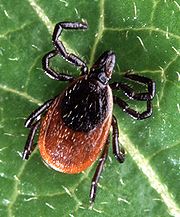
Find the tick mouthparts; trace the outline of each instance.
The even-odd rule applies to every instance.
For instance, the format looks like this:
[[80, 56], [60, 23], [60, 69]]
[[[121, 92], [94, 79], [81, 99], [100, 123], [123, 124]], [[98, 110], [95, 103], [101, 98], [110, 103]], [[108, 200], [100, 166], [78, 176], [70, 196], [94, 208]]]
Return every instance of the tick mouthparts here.
[[109, 77], [110, 79], [115, 63], [115, 53], [112, 51], [105, 51], [98, 59], [95, 63], [92, 68], [94, 70], [100, 70], [102, 73], [102, 71], [106, 73], [107, 77]]
[[106, 54], [105, 59], [105, 70], [107, 77], [111, 77], [112, 73], [115, 63], [115, 55], [112, 51], [108, 51]]

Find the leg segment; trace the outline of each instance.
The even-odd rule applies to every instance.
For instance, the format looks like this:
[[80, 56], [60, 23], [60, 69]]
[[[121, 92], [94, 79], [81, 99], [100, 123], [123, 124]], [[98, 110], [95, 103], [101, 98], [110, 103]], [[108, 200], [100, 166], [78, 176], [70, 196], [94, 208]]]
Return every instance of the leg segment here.
[[31, 154], [34, 148], [33, 144], [34, 138], [36, 134], [36, 132], [40, 123], [40, 121], [35, 122], [33, 125], [32, 124], [30, 130], [26, 143], [24, 147], [24, 150], [22, 154], [22, 158], [23, 160], [27, 160]]
[[149, 97], [146, 97], [146, 99], [150, 99], [149, 100], [154, 98], [155, 92], [155, 82], [148, 78], [143, 76], [141, 76], [134, 74], [126, 73], [125, 75], [125, 79], [126, 78], [130, 80], [136, 81], [140, 83], [145, 84], [148, 86], [148, 91]]
[[107, 159], [109, 144], [109, 136], [106, 142], [105, 146], [102, 153], [94, 175], [92, 179], [90, 193], [90, 201], [91, 205], [94, 203], [96, 195], [97, 185], [99, 181], [100, 177], [101, 174], [106, 160]]
[[40, 119], [42, 114], [49, 108], [52, 103], [54, 99], [51, 99], [47, 101], [37, 109], [31, 113], [31, 114], [27, 119], [25, 123], [25, 127], [28, 128], [30, 128], [30, 130], [26, 143], [24, 147], [24, 150], [22, 156], [23, 160], [27, 160], [31, 154], [34, 148], [33, 141], [34, 143], [34, 138], [36, 134], [36, 132], [40, 124]]
[[45, 55], [42, 59], [42, 67], [45, 72], [50, 78], [61, 81], [71, 81], [75, 78], [74, 77], [63, 73], [59, 73], [55, 72], [51, 67], [50, 69], [49, 63], [50, 59], [54, 57], [58, 54], [58, 51], [54, 50], [52, 51], [51, 51], [46, 54]]
[[138, 112], [130, 108], [128, 104], [123, 100], [115, 96], [113, 96], [114, 103], [118, 104], [119, 107], [123, 109], [122, 110], [131, 116], [135, 119], [140, 120], [150, 117], [152, 113], [152, 105], [150, 100], [147, 101], [147, 107], [146, 111], [145, 111], [141, 113]]
[[88, 73], [88, 69], [86, 63], [81, 60], [80, 58], [75, 55], [71, 53], [68, 53], [65, 48], [62, 42], [63, 41], [58, 40], [61, 34], [63, 29], [87, 29], [87, 25], [86, 23], [72, 22], [59, 22], [61, 23], [57, 23], [54, 30], [52, 38], [53, 43], [59, 55], [60, 55], [66, 60], [72, 64], [81, 68], [81, 70], [82, 74], [86, 74]]
[[119, 147], [119, 135], [117, 121], [116, 117], [113, 114], [112, 121], [112, 129], [113, 127], [112, 137], [113, 153], [116, 159], [121, 163], [123, 163], [125, 159], [125, 152], [123, 148], [121, 147]]
[[47, 101], [42, 105], [30, 114], [30, 115], [27, 119], [25, 123], [25, 127], [27, 128], [31, 128], [32, 127], [34, 122], [37, 122], [40, 118], [42, 114], [43, 113], [49, 108], [52, 103], [54, 99], [51, 99]]
[[120, 89], [125, 92], [125, 95], [131, 99], [136, 100], [140, 100], [144, 101], [148, 100], [152, 100], [155, 94], [155, 82], [150, 79], [143, 76], [135, 75], [136, 74], [131, 74], [127, 73], [126, 75], [125, 73], [125, 77], [130, 80], [136, 81], [140, 83], [145, 84], [148, 86], [148, 92], [142, 93], [137, 93], [130, 87], [128, 85], [121, 82], [115, 82], [111, 84], [110, 83], [110, 87], [114, 90], [118, 90]]

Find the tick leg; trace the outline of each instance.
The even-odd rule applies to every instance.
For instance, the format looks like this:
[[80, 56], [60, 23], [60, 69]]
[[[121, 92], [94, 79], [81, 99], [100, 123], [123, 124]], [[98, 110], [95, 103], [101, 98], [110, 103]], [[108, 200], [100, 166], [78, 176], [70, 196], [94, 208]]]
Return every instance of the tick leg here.
[[[152, 80], [146, 77], [137, 75], [135, 74], [130, 74], [129, 72], [125, 74], [125, 78], [129, 79], [130, 80], [136, 81], [140, 83], [145, 84], [148, 86], [148, 94], [143, 95], [147, 98], [146, 99], [150, 100], [148, 99], [153, 99], [155, 94], [155, 82]], [[141, 96], [139, 93], [139, 98], [141, 98]], [[137, 97], [138, 101], [139, 100], [138, 98], [138, 94]], [[149, 93], [149, 97], [148, 95]]]
[[150, 117], [152, 114], [152, 105], [150, 100], [147, 101], [147, 108], [144, 112], [140, 113], [130, 108], [128, 104], [123, 100], [115, 96], [113, 96], [114, 103], [116, 103], [121, 109], [122, 107], [122, 110], [131, 116], [135, 119], [140, 120]]
[[38, 121], [32, 125], [31, 126], [30, 130], [26, 143], [24, 147], [24, 150], [22, 154], [22, 158], [23, 160], [27, 160], [31, 154], [34, 149], [33, 142], [34, 142], [34, 138], [36, 134], [36, 132], [40, 123], [40, 121]]
[[125, 152], [123, 148], [121, 147], [119, 147], [119, 134], [117, 120], [115, 116], [113, 114], [112, 121], [112, 129], [113, 127], [112, 137], [113, 153], [116, 159], [121, 163], [123, 163], [125, 159]]
[[102, 153], [94, 175], [92, 179], [90, 193], [90, 203], [92, 206], [95, 200], [97, 187], [98, 181], [99, 183], [100, 176], [102, 172], [105, 162], [107, 158], [109, 145], [109, 136], [106, 142], [105, 146]]
[[42, 105], [34, 111], [31, 114], [27, 119], [25, 123], [25, 127], [30, 128], [30, 131], [26, 142], [22, 156], [23, 160], [27, 160], [31, 154], [34, 148], [33, 144], [34, 138], [36, 134], [36, 132], [40, 124], [40, 120], [41, 116], [50, 106], [54, 100], [55, 99], [51, 99], [47, 101]]
[[30, 114], [30, 115], [27, 119], [25, 123], [25, 127], [27, 128], [31, 128], [33, 125], [33, 123], [39, 120], [42, 114], [43, 113], [49, 108], [51, 104], [54, 99], [51, 99], [47, 101], [42, 105]]
[[59, 56], [60, 55], [66, 60], [72, 64], [81, 68], [81, 70], [82, 74], [86, 74], [88, 73], [88, 69], [86, 63], [80, 59], [80, 58], [75, 55], [71, 53], [68, 53], [65, 48], [62, 42], [63, 41], [58, 40], [61, 34], [63, 29], [76, 29], [74, 30], [83, 29], [81, 30], [87, 29], [87, 24], [82, 22], [83, 23], [75, 22], [59, 22], [61, 23], [57, 23], [54, 29], [54, 30], [52, 38], [53, 43], [55, 47], [58, 52]]
[[128, 85], [121, 82], [115, 82], [111, 84], [110, 83], [110, 87], [114, 90], [118, 90], [120, 89], [125, 92], [125, 95], [131, 99], [136, 100], [146, 101], [147, 100], [152, 100], [155, 94], [155, 82], [150, 79], [146, 77], [133, 74], [131, 74], [127, 73], [126, 75], [125, 73], [125, 77], [130, 80], [136, 81], [140, 83], [145, 84], [148, 86], [148, 92], [141, 93], [137, 93], [130, 87]]
[[49, 63], [50, 59], [54, 57], [58, 54], [58, 51], [57, 50], [53, 50], [44, 55], [44, 57], [42, 59], [42, 67], [45, 73], [46, 74], [51, 78], [55, 80], [64, 81], [71, 81], [75, 78], [73, 76], [62, 73], [55, 72], [50, 66]]

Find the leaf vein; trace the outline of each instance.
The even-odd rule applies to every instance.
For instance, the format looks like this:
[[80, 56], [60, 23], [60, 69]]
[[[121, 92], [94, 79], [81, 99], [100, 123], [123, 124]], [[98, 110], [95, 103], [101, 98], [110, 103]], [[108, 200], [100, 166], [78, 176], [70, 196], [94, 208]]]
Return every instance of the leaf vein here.
[[20, 180], [20, 176], [21, 176], [27, 163], [27, 161], [24, 161], [22, 164], [22, 165], [19, 170], [19, 171], [15, 179], [14, 179], [15, 181], [14, 188], [11, 195], [10, 199], [10, 203], [8, 207], [8, 216], [10, 217], [14, 216], [12, 212], [12, 208], [19, 194], [18, 187], [20, 181], [18, 180]]
[[97, 46], [103, 35], [104, 29], [105, 29], [104, 24], [104, 2], [106, 1], [102, 0], [100, 2], [100, 13], [99, 22], [98, 31], [95, 35], [95, 39], [93, 44], [90, 56], [90, 65], [91, 67], [94, 61], [94, 57], [96, 52]]
[[[54, 25], [50, 20], [43, 9], [33, 0], [28, 0], [29, 3], [33, 9], [37, 14], [38, 16], [44, 24], [48, 30], [48, 31], [50, 34], [51, 35], [54, 29]], [[73, 49], [63, 40], [63, 42], [65, 46], [70, 52], [78, 54], [77, 51], [76, 51]]]
[[42, 58], [42, 54], [41, 54], [35, 58], [32, 64], [27, 72], [27, 77], [24, 87], [24, 91], [27, 92], [28, 86], [30, 80], [30, 76], [33, 69], [39, 60], [41, 56]]
[[[124, 28], [117, 28], [105, 27], [104, 30], [107, 31], [116, 31], [120, 32], [129, 31], [144, 31], [157, 32], [162, 34], [166, 36], [167, 35], [167, 31], [164, 30], [153, 26], [149, 26], [151, 27], [147, 27], [131, 28], [130, 27]], [[180, 38], [180, 36], [170, 32], [168, 32], [168, 35], [179, 40]]]
[[159, 98], [159, 105], [164, 95], [164, 91], [167, 81], [168, 81], [166, 77], [166, 72], [171, 65], [178, 59], [179, 55], [177, 55], [170, 61], [169, 62], [165, 67], [166, 68], [162, 68], [162, 76], [163, 84], [161, 90], [161, 92]]
[[0, 38], [5, 38], [6, 39], [8, 35], [13, 34], [15, 32], [21, 31], [30, 26], [35, 22], [30, 22], [28, 23], [24, 23], [23, 25], [16, 29], [10, 30], [6, 32], [5, 32], [2, 34], [0, 34]]
[[154, 153], [149, 157], [148, 156], [149, 161], [153, 161], [151, 160], [156, 157], [163, 152], [173, 148], [179, 145], [180, 145], [180, 141], [177, 141], [174, 145], [168, 146], [165, 147], [159, 150]]
[[22, 92], [15, 89], [9, 87], [5, 85], [1, 85], [0, 83], [0, 89], [4, 91], [12, 93], [17, 95], [35, 104], [41, 105], [42, 103], [40, 100], [36, 99], [29, 95], [25, 92]]
[[153, 5], [152, 10], [150, 17], [150, 22], [152, 26], [153, 24], [153, 22], [154, 14], [156, 10], [157, 6], [160, 1], [153, 1]]
[[136, 163], [139, 168], [144, 174], [147, 177], [150, 184], [152, 188], [154, 188], [159, 195], [161, 196], [162, 200], [167, 207], [169, 212], [172, 216], [179, 216], [180, 214], [180, 209], [179, 207], [173, 199], [173, 198], [170, 192], [168, 191], [167, 186], [162, 183], [159, 177], [155, 172], [151, 166], [149, 162], [140, 152], [133, 144], [125, 133], [120, 129], [120, 136], [122, 145], [123, 145]]

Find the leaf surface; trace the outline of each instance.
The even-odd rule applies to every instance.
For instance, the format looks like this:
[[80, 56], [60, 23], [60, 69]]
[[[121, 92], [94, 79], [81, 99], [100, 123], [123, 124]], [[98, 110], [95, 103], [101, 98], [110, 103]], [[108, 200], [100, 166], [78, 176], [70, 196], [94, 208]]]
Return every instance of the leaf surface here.
[[[180, 17], [180, 3], [176, 1], [133, 1], [111, 0], [74, 1], [55, 0], [51, 2], [46, 0], [10, 1], [0, 0], [0, 7], [0, 94], [0, 187], [0, 216], [9, 217], [34, 216], [68, 216], [72, 217], [89, 216], [119, 216], [123, 217], [130, 216], [134, 217], [144, 216], [157, 217], [180, 216], [180, 196], [178, 192], [180, 180], [180, 127], [179, 123], [180, 117], [180, 87], [179, 83], [180, 77], [180, 33], [179, 29]], [[28, 161], [22, 161], [20, 156], [28, 134], [28, 130], [23, 125], [26, 118], [34, 109], [47, 100], [60, 93], [67, 86], [67, 82], [57, 82], [44, 75], [41, 68], [41, 58], [47, 52], [53, 49], [51, 35], [55, 24], [60, 21], [80, 21], [84, 18], [88, 23], [88, 31], [63, 31], [62, 40], [68, 51], [72, 51], [78, 55], [91, 66], [97, 57], [105, 50], [113, 50], [116, 54], [116, 65], [112, 81], [125, 81], [122, 74], [131, 68], [138, 74], [148, 76], [156, 82], [157, 89], [155, 98], [153, 102], [153, 117], [142, 121], [135, 121], [116, 106], [114, 106], [114, 113], [118, 119], [120, 131], [120, 141], [126, 150], [126, 162], [121, 165], [115, 160], [110, 149], [108, 159], [100, 181], [96, 200], [93, 209], [89, 209], [89, 203], [88, 198], [91, 179], [95, 170], [96, 163], [84, 173], [76, 175], [61, 174], [47, 168], [43, 164], [37, 148]], [[79, 70], [57, 57], [52, 63], [57, 70], [78, 76]], [[128, 101], [133, 108], [141, 110], [145, 109], [145, 103]], [[141, 86], [135, 84], [134, 88], [141, 91]], [[122, 93], [116, 93], [126, 100]]]

